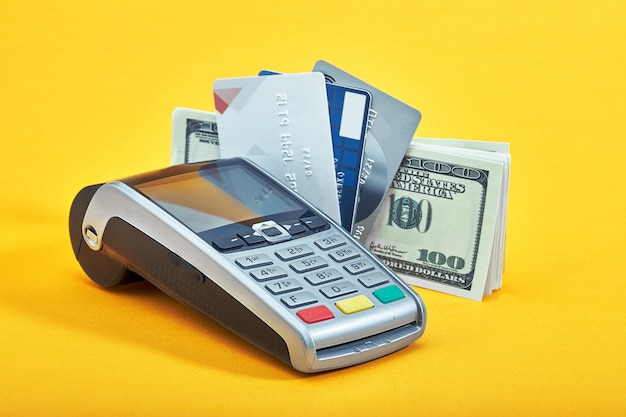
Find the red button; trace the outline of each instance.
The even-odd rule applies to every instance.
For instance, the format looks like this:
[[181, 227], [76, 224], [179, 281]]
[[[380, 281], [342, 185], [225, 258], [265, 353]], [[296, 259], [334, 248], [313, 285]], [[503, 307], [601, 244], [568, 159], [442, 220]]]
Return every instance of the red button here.
[[325, 305], [321, 305], [301, 310], [296, 313], [304, 322], [309, 324], [331, 319], [335, 317], [331, 311]]

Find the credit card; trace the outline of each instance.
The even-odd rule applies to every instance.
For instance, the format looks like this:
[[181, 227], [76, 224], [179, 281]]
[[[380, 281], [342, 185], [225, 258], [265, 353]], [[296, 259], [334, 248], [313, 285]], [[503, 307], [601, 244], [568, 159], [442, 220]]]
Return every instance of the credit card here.
[[[356, 210], [356, 206], [360, 185], [360, 174], [365, 142], [371, 98], [369, 92], [363, 90], [331, 83], [326, 84], [335, 169], [341, 224], [348, 232], [352, 232]], [[282, 73], [269, 70], [261, 70], [259, 76], [278, 75]]]
[[284, 73], [277, 72], [272, 70], [268, 70], [264, 69], [264, 70], [259, 71], [259, 76], [277, 75], [281, 75]]
[[365, 146], [367, 130], [368, 115], [370, 110], [370, 95], [367, 91], [335, 84], [326, 83], [335, 165], [337, 188], [342, 226], [349, 232], [352, 232], [355, 217], [360, 186], [360, 175]]
[[368, 91], [371, 95], [371, 113], [375, 118], [370, 118], [361, 172], [359, 199], [357, 203], [355, 221], [352, 233], [355, 238], [362, 240], [369, 233], [392, 181], [413, 137], [421, 118], [421, 113], [417, 110], [325, 61], [321, 60], [314, 65], [314, 71], [318, 71], [325, 75], [326, 82], [348, 86]]
[[246, 157], [258, 164], [279, 180], [337, 221], [341, 222], [333, 167], [334, 163], [325, 79], [321, 73], [307, 72], [303, 73], [218, 79], [213, 84], [214, 96], [220, 143], [220, 153], [223, 158], [238, 156]]
[[177, 107], [172, 114], [172, 130], [171, 165], [204, 161], [215, 160], [220, 159], [220, 152], [216, 117], [216, 113], [187, 108]]

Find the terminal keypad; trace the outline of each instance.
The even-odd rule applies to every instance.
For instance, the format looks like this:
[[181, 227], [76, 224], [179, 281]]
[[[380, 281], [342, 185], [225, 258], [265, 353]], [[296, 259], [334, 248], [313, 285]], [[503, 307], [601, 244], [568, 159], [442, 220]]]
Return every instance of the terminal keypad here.
[[377, 270], [375, 264], [365, 256], [364, 249], [350, 243], [338, 233], [315, 240], [310, 244], [298, 243], [296, 238], [287, 245], [281, 245], [274, 250], [256, 253], [252, 251], [234, 259], [235, 264], [284, 306], [307, 324], [311, 324], [334, 319], [338, 315], [351, 315], [382, 305], [397, 301], [405, 297], [404, 290], [390, 281], [386, 274]]

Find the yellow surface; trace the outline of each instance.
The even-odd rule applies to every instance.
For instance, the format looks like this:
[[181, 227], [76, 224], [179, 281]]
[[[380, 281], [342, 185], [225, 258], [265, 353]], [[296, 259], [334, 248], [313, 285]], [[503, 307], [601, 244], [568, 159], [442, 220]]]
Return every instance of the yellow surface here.
[[[255, 415], [482, 416], [617, 416], [626, 415], [626, 337], [625, 208], [626, 3], [622, 1], [377, 1], [256, 2], [242, 1], [19, 1], [4, 2], [0, 10], [1, 189], [0, 373], [0, 416], [200, 416]], [[325, 59], [423, 111], [417, 135], [510, 141], [513, 165], [504, 288], [480, 303], [420, 289], [430, 316], [424, 338], [397, 354], [358, 367], [309, 377], [294, 372], [145, 284], [107, 292], [90, 282], [73, 257], [66, 228], [70, 202], [80, 187], [157, 168], [169, 164], [170, 114], [175, 105], [213, 110], [212, 83], [215, 78], [255, 74], [261, 67], [290, 72], [309, 70], [317, 59]]]

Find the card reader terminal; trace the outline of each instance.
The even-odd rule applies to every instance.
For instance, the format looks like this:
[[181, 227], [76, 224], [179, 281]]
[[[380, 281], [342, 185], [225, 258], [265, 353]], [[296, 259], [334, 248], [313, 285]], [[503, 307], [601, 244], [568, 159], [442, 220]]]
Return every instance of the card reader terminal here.
[[86, 274], [99, 285], [109, 287], [145, 279], [175, 299], [193, 308], [300, 371], [310, 373], [346, 367], [379, 358], [409, 345], [423, 335], [427, 313], [419, 295], [401, 280], [334, 221], [250, 161], [242, 158], [230, 158], [207, 163], [179, 165], [107, 183], [87, 186], [76, 195], [70, 211], [69, 226], [74, 254]]

